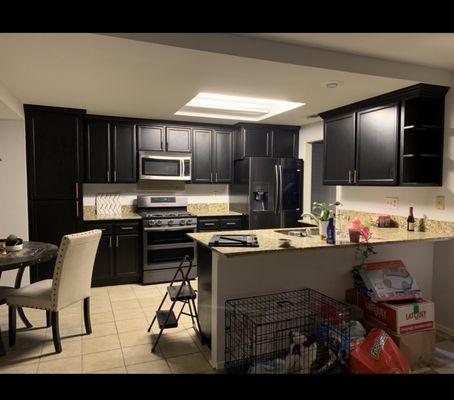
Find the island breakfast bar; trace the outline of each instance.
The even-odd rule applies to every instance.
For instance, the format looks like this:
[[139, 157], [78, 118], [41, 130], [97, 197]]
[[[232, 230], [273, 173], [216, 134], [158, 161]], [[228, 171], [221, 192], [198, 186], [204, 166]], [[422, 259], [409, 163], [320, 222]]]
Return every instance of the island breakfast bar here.
[[[198, 307], [202, 334], [207, 344], [211, 349], [211, 365], [217, 369], [224, 369], [225, 334], [224, 308], [226, 300], [257, 295], [267, 293], [300, 289], [306, 287], [314, 289], [343, 302], [346, 289], [352, 287], [352, 268], [356, 263], [355, 254], [356, 244], [348, 241], [338, 241], [336, 245], [329, 245], [318, 236], [306, 237], [291, 237], [271, 229], [228, 232], [231, 234], [256, 234], [260, 247], [209, 247], [209, 241], [216, 232], [187, 234], [197, 242], [198, 274]], [[454, 239], [454, 232], [410, 232], [397, 228], [373, 228], [373, 236], [370, 242], [378, 253], [370, 257], [368, 261], [402, 260], [422, 290], [425, 297], [431, 299], [434, 256], [434, 242]], [[283, 248], [278, 245], [281, 238], [291, 238], [291, 248]]]

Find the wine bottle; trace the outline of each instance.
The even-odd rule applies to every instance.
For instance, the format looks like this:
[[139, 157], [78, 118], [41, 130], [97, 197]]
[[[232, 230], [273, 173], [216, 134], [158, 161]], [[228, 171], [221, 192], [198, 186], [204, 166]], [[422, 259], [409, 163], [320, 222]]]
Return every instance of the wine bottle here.
[[415, 229], [415, 221], [413, 213], [413, 207], [410, 207], [409, 210], [409, 214], [407, 220], [407, 231], [409, 231], [413, 232]]
[[329, 218], [329, 222], [327, 228], [326, 242], [329, 244], [335, 244], [335, 235], [334, 216], [332, 210], [330, 210]]

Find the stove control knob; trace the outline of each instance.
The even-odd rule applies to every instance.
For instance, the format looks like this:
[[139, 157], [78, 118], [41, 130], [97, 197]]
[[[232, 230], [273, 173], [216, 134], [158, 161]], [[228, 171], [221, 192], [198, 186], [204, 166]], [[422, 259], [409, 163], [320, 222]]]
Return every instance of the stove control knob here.
[[154, 226], [156, 223], [156, 221], [152, 220], [151, 219], [148, 223], [149, 226]]
[[186, 221], [185, 223], [185, 220], [180, 220], [180, 225], [185, 225]]
[[186, 225], [191, 225], [193, 223], [192, 220], [188, 219], [186, 222]]
[[159, 219], [156, 223], [157, 226], [161, 226], [162, 225], [162, 221], [160, 220]]
[[174, 225], [174, 221], [173, 220], [169, 220], [168, 223], [169, 227], [170, 226]]

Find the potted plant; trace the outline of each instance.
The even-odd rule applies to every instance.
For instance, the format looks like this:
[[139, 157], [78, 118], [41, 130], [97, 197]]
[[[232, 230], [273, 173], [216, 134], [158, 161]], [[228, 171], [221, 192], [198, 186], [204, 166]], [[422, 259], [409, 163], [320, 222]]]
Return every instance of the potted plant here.
[[319, 225], [319, 233], [322, 239], [326, 237], [327, 226], [329, 221], [329, 210], [337, 206], [342, 205], [342, 203], [338, 201], [330, 204], [326, 202], [314, 202], [312, 206], [312, 210], [318, 219]]

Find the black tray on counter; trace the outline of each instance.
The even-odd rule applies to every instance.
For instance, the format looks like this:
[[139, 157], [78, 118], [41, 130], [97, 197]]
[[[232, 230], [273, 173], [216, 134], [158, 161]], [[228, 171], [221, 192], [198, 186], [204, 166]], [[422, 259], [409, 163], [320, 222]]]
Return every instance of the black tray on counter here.
[[258, 241], [256, 235], [215, 235], [210, 239], [209, 244], [210, 246], [225, 247], [259, 247]]

